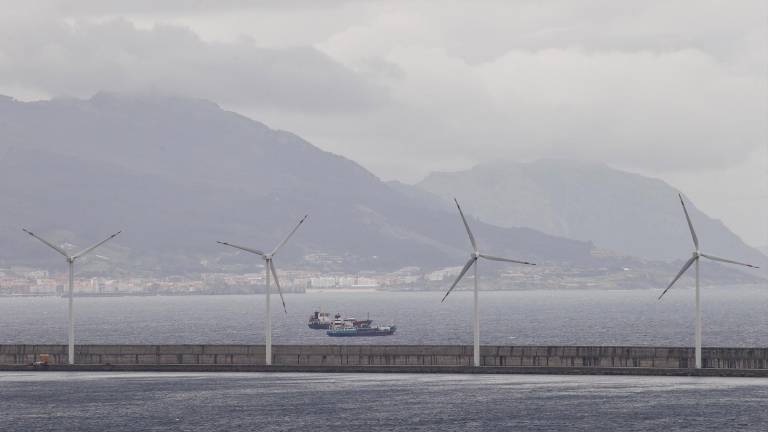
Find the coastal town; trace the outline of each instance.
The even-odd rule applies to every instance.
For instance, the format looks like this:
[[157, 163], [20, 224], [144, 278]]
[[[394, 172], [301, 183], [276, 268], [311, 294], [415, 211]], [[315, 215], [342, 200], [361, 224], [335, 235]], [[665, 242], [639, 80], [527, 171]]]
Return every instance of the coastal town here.
[[[264, 293], [265, 277], [263, 270], [251, 273], [204, 273], [180, 276], [156, 276], [117, 278], [99, 276], [75, 278], [74, 290], [75, 296], [162, 295], [248, 294], [253, 293]], [[462, 269], [458, 266], [425, 273], [417, 267], [408, 267], [389, 273], [371, 272], [343, 273], [339, 272], [328, 273], [309, 270], [283, 270], [280, 275], [280, 282], [283, 292], [300, 293], [316, 290], [337, 290], [341, 289], [354, 291], [387, 290], [427, 290], [430, 285], [443, 286]], [[0, 296], [63, 296], [67, 283], [67, 272], [53, 273], [45, 270], [19, 267], [0, 268]], [[536, 280], [542, 276], [515, 272], [505, 277]]]
[[[556, 265], [520, 266], [496, 266], [482, 277], [481, 290], [554, 289], [645, 289], [658, 288], [664, 284], [667, 269], [660, 263], [649, 263], [637, 268], [623, 266], [618, 263], [616, 267], [599, 269], [576, 266], [565, 268]], [[74, 277], [74, 292], [76, 296], [186, 295], [216, 295], [264, 293], [265, 275], [263, 269], [255, 266], [253, 271], [220, 271], [178, 275], [108, 276], [87, 271]], [[383, 291], [444, 291], [461, 271], [461, 265], [426, 271], [414, 265], [389, 272], [373, 271], [343, 272], [313, 268], [281, 270], [278, 276], [283, 293], [299, 293], [343, 290], [348, 292]], [[62, 296], [66, 293], [67, 275], [63, 268], [55, 272], [43, 269], [17, 266], [0, 267], [0, 296]], [[753, 279], [741, 272], [730, 272], [723, 276], [730, 278], [731, 283], [755, 283]], [[469, 287], [472, 283], [464, 280], [459, 289]]]

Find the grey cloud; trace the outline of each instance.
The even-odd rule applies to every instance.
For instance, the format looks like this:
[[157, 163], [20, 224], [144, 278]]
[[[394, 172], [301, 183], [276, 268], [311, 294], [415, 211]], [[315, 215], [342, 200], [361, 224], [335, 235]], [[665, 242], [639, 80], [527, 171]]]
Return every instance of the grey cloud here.
[[364, 111], [386, 100], [387, 94], [383, 88], [369, 83], [361, 76], [312, 47], [273, 49], [258, 47], [254, 41], [244, 38], [232, 43], [207, 43], [188, 29], [179, 26], [159, 25], [147, 30], [137, 28], [128, 21], [118, 19], [103, 22], [77, 21], [74, 26], [51, 20], [20, 28], [12, 26], [0, 31], [0, 78], [5, 84], [34, 89], [54, 95], [87, 96], [101, 90], [134, 91], [153, 89], [211, 99], [224, 104], [258, 106], [290, 110], [320, 112], [349, 111]]
[[[201, 41], [193, 31], [173, 26], [157, 26], [150, 30], [138, 30], [126, 21], [107, 21], [98, 25], [76, 20], [74, 29], [63, 25], [51, 29], [49, 23], [30, 24], [20, 32], [0, 29], [0, 78], [2, 82], [55, 94], [89, 95], [102, 89], [131, 90], [149, 87], [209, 99], [304, 136], [327, 149], [358, 159], [386, 178], [416, 180], [432, 169], [461, 168], [486, 160], [568, 157], [602, 161], [640, 170], [661, 172], [735, 166], [766, 141], [766, 103], [764, 2], [665, 2], [619, 3], [612, 1], [484, 1], [467, 8], [465, 1], [364, 1], [341, 19], [314, 12], [309, 19], [300, 11], [268, 15], [278, 21], [268, 28], [273, 42], [283, 34], [304, 34], [314, 48], [266, 49], [264, 40], [211, 43]], [[250, 20], [233, 20], [231, 10], [281, 7], [279, 2], [193, 2], [186, 11], [182, 2], [84, 2], [72, 6], [72, 14], [156, 13], [143, 22], [161, 22], [168, 12], [230, 11], [219, 15], [200, 14], [196, 22], [210, 27], [240, 25], [228, 34], [249, 34]], [[327, 28], [332, 37], [320, 36], [309, 27]], [[345, 2], [322, 3], [329, 10]], [[43, 4], [70, 5], [64, 1]]]
[[760, 0], [747, 0], [736, 2], [719, 1], [703, 2], [694, 0], [667, 2], [618, 2], [613, 0], [551, 1], [486, 1], [468, 8], [462, 0], [444, 0], [437, 8], [433, 2], [408, 3], [411, 13], [422, 17], [426, 23], [434, 24], [447, 52], [471, 63], [489, 61], [512, 50], [537, 51], [551, 49], [579, 49], [587, 52], [616, 51], [632, 52], [641, 51], [672, 52], [684, 49], [694, 49], [727, 59], [742, 54], [746, 37], [768, 37], [768, 29], [765, 25], [765, 18], [768, 13], [768, 3]]
[[[387, 154], [371, 155], [389, 138], [388, 153], [394, 146], [408, 152], [412, 159], [410, 178], [422, 167], [441, 158], [443, 164], [480, 162], [502, 158], [515, 160], [545, 157], [568, 157], [607, 162], [632, 168], [661, 172], [729, 167], [743, 162], [767, 140], [765, 122], [768, 111], [765, 42], [768, 31], [764, 21], [765, 2], [664, 2], [620, 3], [603, 0], [576, 2], [557, 1], [483, 2], [469, 9], [461, 1], [417, 2], [406, 8], [382, 11], [376, 19], [339, 32], [321, 46], [334, 57], [361, 70], [377, 56], [402, 72], [388, 80], [399, 108], [386, 113], [398, 128], [381, 129], [377, 144], [361, 150], [358, 141], [344, 147], [341, 135], [335, 149], [380, 167], [387, 163]], [[402, 178], [398, 159], [378, 172], [388, 177]], [[326, 129], [316, 135], [334, 133]]]
[[351, 0], [325, 0], [321, 2], [309, 0], [166, 0], [159, 1], [152, 0], [26, 0], [26, 7], [54, 12], [59, 14], [72, 16], [89, 15], [138, 14], [191, 13], [231, 11], [259, 9], [269, 9], [305, 7], [324, 8], [334, 7], [348, 2]]

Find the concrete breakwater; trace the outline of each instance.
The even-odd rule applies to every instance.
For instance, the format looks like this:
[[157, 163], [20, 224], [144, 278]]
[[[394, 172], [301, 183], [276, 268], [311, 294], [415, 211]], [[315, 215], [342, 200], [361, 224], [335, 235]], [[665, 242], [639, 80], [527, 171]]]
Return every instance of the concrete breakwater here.
[[[541, 368], [609, 368], [668, 369], [691, 368], [694, 364], [694, 348], [667, 347], [596, 346], [482, 346], [481, 351], [481, 366], [501, 368], [530, 367]], [[273, 350], [273, 366], [332, 367], [336, 368], [370, 366], [469, 367], [472, 363], [472, 347], [453, 345], [274, 345]], [[264, 345], [78, 345], [76, 349], [76, 362], [81, 365], [264, 365]], [[703, 364], [705, 368], [728, 369], [768, 369], [768, 348], [703, 348]], [[41, 354], [47, 354], [51, 365], [67, 363], [67, 345], [0, 345], [0, 365], [26, 365], [39, 360]]]

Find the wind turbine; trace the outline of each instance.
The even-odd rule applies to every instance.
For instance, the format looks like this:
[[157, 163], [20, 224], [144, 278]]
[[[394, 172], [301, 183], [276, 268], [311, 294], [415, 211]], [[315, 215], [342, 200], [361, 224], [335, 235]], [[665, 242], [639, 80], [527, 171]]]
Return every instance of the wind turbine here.
[[269, 254], [256, 249], [219, 241], [217, 243], [228, 246], [261, 256], [265, 260], [266, 283], [266, 340], [265, 349], [266, 365], [272, 365], [272, 338], [271, 319], [270, 296], [270, 273], [274, 276], [275, 284], [277, 287], [285, 313], [287, 314], [285, 303], [273, 261], [274, 256], [287, 242], [309, 215], [305, 215], [294, 228]]
[[700, 258], [706, 258], [711, 260], [730, 264], [734, 264], [754, 268], [760, 268], [749, 264], [743, 263], [706, 254], [700, 252], [699, 241], [686, 208], [682, 195], [678, 194], [690, 231], [695, 249], [694, 250], [691, 258], [684, 264], [682, 268], [672, 281], [658, 298], [660, 300], [695, 262], [695, 306], [696, 310], [695, 317], [695, 368], [702, 368], [702, 358], [701, 354], [702, 344], [702, 327], [700, 297], [700, 285], [699, 262]]
[[456, 204], [462, 220], [467, 232], [473, 251], [470, 255], [469, 259], [466, 263], [455, 281], [442, 299], [441, 304], [446, 299], [469, 269], [474, 265], [474, 309], [473, 313], [474, 323], [474, 349], [473, 353], [474, 365], [476, 367], [480, 366], [479, 317], [478, 286], [478, 259], [483, 258], [489, 260], [507, 262], [528, 265], [535, 265], [534, 263], [493, 256], [480, 253], [473, 235], [461, 208], [457, 200], [454, 198]]
[[32, 232], [26, 229], [21, 229], [26, 233], [42, 242], [65, 257], [68, 264], [69, 270], [68, 299], [68, 363], [72, 365], [75, 364], [74, 338], [74, 330], [73, 289], [74, 281], [74, 264], [76, 260], [92, 251], [121, 233], [121, 230], [111, 235], [105, 239], [73, 255], [69, 255], [66, 251]]

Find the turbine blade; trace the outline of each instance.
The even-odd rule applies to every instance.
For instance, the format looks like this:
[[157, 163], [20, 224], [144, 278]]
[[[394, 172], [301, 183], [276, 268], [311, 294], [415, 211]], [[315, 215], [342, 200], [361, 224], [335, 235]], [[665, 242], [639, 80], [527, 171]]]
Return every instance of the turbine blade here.
[[271, 255], [275, 255], [287, 242], [298, 229], [301, 225], [308, 217], [308, 215], [305, 215], [298, 223], [294, 228], [284, 239], [277, 247], [275, 247], [271, 254]]
[[693, 242], [697, 251], [699, 250], [699, 244], [697, 236], [692, 224], [692, 222], [687, 211], [682, 195], [679, 192], [678, 196], [679, 194], [680, 201], [683, 208], [688, 225], [692, 236]]
[[245, 251], [251, 253], [256, 254], [261, 256], [265, 256], [265, 253], [261, 251], [254, 249], [249, 248], [242, 246], [240, 246], [225, 242], [217, 241], [217, 243], [228, 246]]
[[92, 251], [108, 241], [114, 238], [119, 235], [122, 231], [118, 231], [105, 239], [88, 248], [85, 249], [73, 256], [72, 259], [76, 259]]
[[23, 231], [33, 237], [45, 244], [56, 251], [61, 254], [65, 257], [69, 259], [70, 257], [64, 250], [48, 241], [37, 235], [32, 232], [22, 228]]
[[666, 293], [680, 278], [690, 267], [698, 258], [696, 257], [691, 257], [683, 266], [679, 272], [676, 276], [668, 286], [662, 293], [658, 298], [659, 301]]
[[753, 268], [758, 268], [760, 267], [756, 266], [749, 264], [731, 260], [726, 259], [717, 257], [711, 255], [703, 254], [700, 255], [704, 257], [712, 260], [726, 263], [739, 265], [748, 267]]
[[515, 263], [527, 265], [537, 265], [534, 263], [529, 262], [525, 261], [522, 261], [505, 258], [492, 256], [483, 254], [479, 254], [480, 257], [491, 260], [505, 262]]
[[477, 247], [476, 242], [468, 224], [468, 223], [458, 202], [454, 197], [454, 200], [456, 204], [460, 214], [462, 220], [467, 232], [470, 241], [474, 251], [477, 252], [478, 248]]
[[277, 287], [286, 316], [287, 314], [287, 310], [283, 295], [277, 274], [272, 260], [270, 258], [268, 261], [269, 268], [274, 278], [275, 284]]
[[440, 303], [444, 302], [447, 297], [457, 285], [458, 283], [477, 259], [477, 258], [473, 256], [469, 260], [465, 265], [460, 273], [457, 278], [446, 293]]

